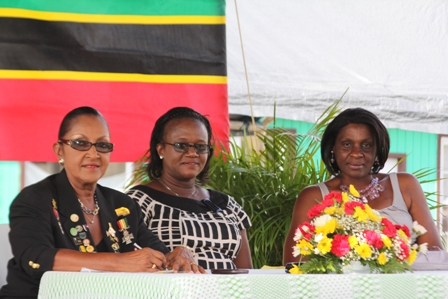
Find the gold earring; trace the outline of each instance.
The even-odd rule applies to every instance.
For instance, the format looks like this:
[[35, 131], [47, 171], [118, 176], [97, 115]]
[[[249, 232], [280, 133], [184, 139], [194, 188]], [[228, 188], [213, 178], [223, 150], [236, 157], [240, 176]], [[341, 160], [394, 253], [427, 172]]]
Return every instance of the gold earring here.
[[64, 159], [62, 158], [61, 157], [58, 161], [58, 162], [62, 167], [64, 164]]

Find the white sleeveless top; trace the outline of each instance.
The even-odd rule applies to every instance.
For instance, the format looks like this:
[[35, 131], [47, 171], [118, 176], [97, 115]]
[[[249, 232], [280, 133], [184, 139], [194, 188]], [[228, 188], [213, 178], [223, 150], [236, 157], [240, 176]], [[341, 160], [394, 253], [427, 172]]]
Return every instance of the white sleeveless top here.
[[[400, 190], [397, 175], [397, 173], [390, 173], [389, 176], [391, 183], [393, 191], [393, 201], [391, 206], [385, 208], [378, 211], [381, 215], [387, 217], [391, 222], [395, 224], [404, 225], [408, 226], [409, 230], [412, 231], [413, 220], [407, 208]], [[322, 198], [329, 193], [329, 188], [322, 182], [316, 185], [321, 189]], [[411, 243], [416, 242], [415, 238], [411, 238]]]

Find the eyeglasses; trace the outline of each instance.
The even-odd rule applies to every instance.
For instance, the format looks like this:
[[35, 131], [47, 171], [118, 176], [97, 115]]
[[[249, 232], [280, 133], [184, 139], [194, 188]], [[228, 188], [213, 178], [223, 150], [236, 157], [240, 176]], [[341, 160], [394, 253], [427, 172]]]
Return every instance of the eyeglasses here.
[[206, 154], [210, 152], [210, 146], [207, 144], [193, 144], [176, 142], [174, 143], [170, 143], [164, 142], [164, 144], [172, 145], [173, 146], [175, 151], [178, 152], [183, 153], [187, 153], [189, 152], [191, 147], [193, 147], [195, 152], [198, 154]]
[[61, 145], [63, 143], [70, 146], [71, 147], [76, 150], [83, 151], [88, 151], [93, 146], [95, 146], [96, 150], [101, 153], [108, 153], [113, 151], [114, 144], [107, 142], [100, 142], [92, 143], [88, 141], [84, 140], [67, 140], [61, 139], [58, 141]]

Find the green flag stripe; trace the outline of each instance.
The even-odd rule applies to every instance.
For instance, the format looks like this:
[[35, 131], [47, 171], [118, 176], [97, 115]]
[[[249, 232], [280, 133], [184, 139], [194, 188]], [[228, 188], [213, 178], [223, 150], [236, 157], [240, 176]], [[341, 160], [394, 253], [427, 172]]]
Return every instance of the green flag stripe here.
[[65, 12], [87, 14], [118, 14], [156, 16], [171, 16], [175, 15], [182, 16], [225, 16], [225, 0], [74, 0], [0, 0], [0, 7], [9, 8], [17, 8], [41, 11], [56, 12]]

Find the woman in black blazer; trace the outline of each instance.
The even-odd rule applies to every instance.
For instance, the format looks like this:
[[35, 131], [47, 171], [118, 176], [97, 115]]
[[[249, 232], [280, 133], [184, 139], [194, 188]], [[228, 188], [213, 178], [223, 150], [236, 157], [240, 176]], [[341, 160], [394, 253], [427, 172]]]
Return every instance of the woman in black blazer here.
[[8, 263], [7, 283], [0, 291], [0, 298], [37, 298], [40, 279], [44, 272], [51, 270], [64, 271], [80, 271], [83, 267], [96, 270], [130, 272], [154, 272], [168, 267], [176, 271], [181, 268], [197, 273], [205, 271], [194, 263], [193, 255], [187, 247], [177, 247], [171, 253], [162, 242], [144, 225], [141, 211], [137, 204], [125, 194], [112, 189], [100, 186], [96, 182], [105, 174], [114, 145], [110, 141], [109, 129], [106, 121], [98, 111], [89, 107], [81, 107], [73, 110], [66, 115], [60, 127], [58, 141], [53, 146], [54, 151], [64, 168], [61, 172], [23, 189], [13, 202], [10, 209], [10, 241], [14, 257]]

